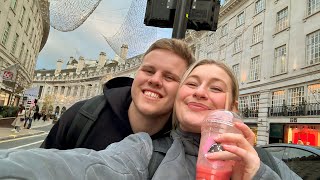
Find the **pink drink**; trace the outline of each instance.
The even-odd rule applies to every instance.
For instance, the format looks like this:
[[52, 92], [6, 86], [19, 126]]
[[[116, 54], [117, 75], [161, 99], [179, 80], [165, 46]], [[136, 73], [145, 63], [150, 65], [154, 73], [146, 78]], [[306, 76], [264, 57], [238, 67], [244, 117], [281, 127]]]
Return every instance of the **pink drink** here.
[[233, 170], [216, 169], [209, 168], [205, 167], [200, 166], [202, 165], [197, 165], [196, 174], [196, 180], [230, 180], [231, 175], [232, 171]]
[[233, 166], [235, 162], [231, 160], [218, 161], [209, 161], [204, 154], [217, 152], [222, 151], [223, 147], [212, 139], [222, 133], [240, 133], [242, 132], [233, 126], [233, 122], [241, 122], [240, 117], [233, 113], [229, 111], [223, 110], [216, 110], [211, 113], [206, 118], [203, 122], [201, 129], [201, 139], [200, 143], [197, 163], [196, 176], [196, 180], [229, 180], [231, 176]]

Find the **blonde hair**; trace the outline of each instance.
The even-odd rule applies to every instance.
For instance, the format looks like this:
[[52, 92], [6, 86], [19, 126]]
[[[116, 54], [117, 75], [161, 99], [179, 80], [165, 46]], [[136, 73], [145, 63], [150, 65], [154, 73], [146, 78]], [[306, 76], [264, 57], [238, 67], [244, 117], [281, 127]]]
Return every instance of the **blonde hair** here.
[[149, 53], [152, 51], [157, 49], [161, 49], [170, 51], [174, 53], [186, 61], [188, 67], [195, 62], [195, 58], [191, 49], [185, 41], [178, 39], [171, 38], [173, 39], [164, 38], [158, 40], [151, 45], [145, 53], [143, 57], [143, 58]]
[[[227, 65], [222, 62], [220, 62], [210, 59], [205, 59], [198, 61], [188, 68], [188, 69], [183, 76], [180, 83], [179, 88], [180, 89], [184, 82], [189, 76], [192, 71], [197, 67], [204, 65], [216, 65], [216, 66], [221, 68], [222, 69], [227, 73], [231, 80], [231, 84], [232, 92], [231, 90], [232, 98], [232, 102], [235, 104], [239, 97], [239, 87], [237, 78], [234, 76], [233, 72]], [[177, 127], [179, 123], [176, 114], [176, 105], [174, 105], [173, 114], [172, 118], [173, 128], [177, 128]], [[178, 96], [178, 94], [176, 97], [177, 100]]]

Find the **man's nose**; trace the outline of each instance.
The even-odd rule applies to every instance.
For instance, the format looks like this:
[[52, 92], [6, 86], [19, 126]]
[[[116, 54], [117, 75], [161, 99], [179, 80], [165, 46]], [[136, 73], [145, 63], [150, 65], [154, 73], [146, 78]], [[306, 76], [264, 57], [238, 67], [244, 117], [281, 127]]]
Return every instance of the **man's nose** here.
[[148, 84], [155, 87], [162, 87], [162, 81], [163, 79], [161, 73], [160, 73], [156, 72], [158, 73], [153, 74], [148, 81]]

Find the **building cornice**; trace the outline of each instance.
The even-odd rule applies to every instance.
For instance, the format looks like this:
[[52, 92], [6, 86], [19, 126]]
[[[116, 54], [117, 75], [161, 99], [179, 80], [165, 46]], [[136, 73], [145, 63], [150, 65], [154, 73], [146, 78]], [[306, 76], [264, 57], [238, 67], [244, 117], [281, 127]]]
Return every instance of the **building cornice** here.
[[230, 13], [230, 12], [234, 12], [235, 7], [241, 3], [248, 1], [249, 0], [230, 0], [222, 6], [220, 8], [219, 17], [219, 21], [220, 21], [226, 17], [226, 15]]

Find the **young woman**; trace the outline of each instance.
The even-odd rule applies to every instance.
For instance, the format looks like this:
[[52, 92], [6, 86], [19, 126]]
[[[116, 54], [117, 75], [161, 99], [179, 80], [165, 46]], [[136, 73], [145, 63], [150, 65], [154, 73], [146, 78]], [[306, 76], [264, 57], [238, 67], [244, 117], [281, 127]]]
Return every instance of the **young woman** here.
[[24, 121], [25, 117], [25, 109], [23, 105], [21, 104], [20, 103], [18, 113], [16, 118], [12, 123], [11, 125], [14, 127], [11, 131], [17, 133], [19, 133], [21, 129], [21, 127]]
[[[98, 151], [79, 149], [64, 151], [37, 149], [25, 151], [0, 151], [0, 157], [6, 157], [0, 160], [0, 177], [43, 179], [50, 177], [54, 179], [148, 179], [152, 178], [157, 180], [170, 179], [195, 179], [196, 164], [200, 139], [200, 129], [202, 121], [207, 114], [212, 110], [219, 109], [224, 109], [236, 111], [237, 107], [237, 101], [239, 92], [237, 82], [229, 68], [225, 65], [221, 63], [209, 60], [204, 60], [197, 63], [187, 71], [182, 81], [175, 100], [174, 115], [174, 122], [176, 129], [171, 132], [173, 143], [159, 166], [151, 177], [149, 175], [148, 166], [150, 166], [150, 159], [153, 154], [152, 142], [149, 136], [145, 133], [139, 133], [132, 135], [120, 142], [110, 145], [106, 150]], [[254, 135], [250, 129], [244, 124], [240, 123], [235, 126], [242, 131], [243, 135], [232, 134], [230, 133], [223, 134], [215, 140], [221, 143], [226, 151], [219, 153], [208, 154], [207, 159], [219, 159], [226, 160], [231, 159], [236, 161], [232, 174], [232, 179], [271, 179], [275, 180], [280, 179], [301, 179], [295, 174], [281, 161], [277, 160], [278, 167], [281, 172], [281, 177], [267, 166], [262, 163], [259, 158], [257, 153], [253, 147]], [[32, 168], [24, 168], [29, 159], [34, 164]], [[226, 142], [238, 145], [237, 146], [223, 145]]]

